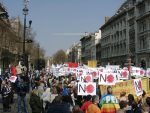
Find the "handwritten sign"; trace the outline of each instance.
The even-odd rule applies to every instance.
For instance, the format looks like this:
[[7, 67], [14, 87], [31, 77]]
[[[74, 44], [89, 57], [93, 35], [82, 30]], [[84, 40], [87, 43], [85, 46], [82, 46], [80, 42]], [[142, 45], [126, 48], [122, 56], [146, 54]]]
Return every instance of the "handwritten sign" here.
[[143, 94], [142, 81], [141, 79], [134, 79], [134, 84], [136, 95], [139, 96]]

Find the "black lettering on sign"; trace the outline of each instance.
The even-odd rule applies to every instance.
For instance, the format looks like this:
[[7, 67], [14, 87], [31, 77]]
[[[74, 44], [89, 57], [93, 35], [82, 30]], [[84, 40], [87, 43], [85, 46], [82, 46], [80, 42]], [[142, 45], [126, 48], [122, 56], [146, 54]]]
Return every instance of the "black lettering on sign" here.
[[81, 80], [79, 80], [83, 82], [85, 78], [86, 77], [81, 76]]
[[79, 84], [79, 92], [82, 90], [85, 94], [86, 90], [86, 86], [85, 84], [83, 88], [81, 84]]
[[101, 73], [99, 79], [100, 77], [100, 81], [102, 81], [102, 80], [106, 82], [106, 75], [107, 77], [106, 73], [104, 77]]
[[137, 81], [136, 83], [135, 81], [135, 86], [137, 91], [141, 90], [141, 87], [139, 85], [139, 81]]
[[116, 80], [119, 80], [118, 74], [116, 74]]

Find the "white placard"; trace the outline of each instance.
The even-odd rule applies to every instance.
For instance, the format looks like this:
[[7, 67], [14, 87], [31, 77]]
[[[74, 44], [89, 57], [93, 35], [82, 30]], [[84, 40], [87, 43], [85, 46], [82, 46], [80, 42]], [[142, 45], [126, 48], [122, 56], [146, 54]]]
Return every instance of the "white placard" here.
[[134, 79], [134, 84], [136, 95], [139, 96], [143, 94], [142, 82], [141, 78], [139, 79]]
[[78, 82], [78, 95], [96, 95], [96, 83], [92, 82], [87, 83], [83, 82]]
[[15, 82], [17, 78], [16, 76], [12, 76], [8, 79], [12, 82], [15, 83]]
[[116, 81], [116, 75], [113, 73], [101, 73], [99, 76], [99, 85], [115, 85]]

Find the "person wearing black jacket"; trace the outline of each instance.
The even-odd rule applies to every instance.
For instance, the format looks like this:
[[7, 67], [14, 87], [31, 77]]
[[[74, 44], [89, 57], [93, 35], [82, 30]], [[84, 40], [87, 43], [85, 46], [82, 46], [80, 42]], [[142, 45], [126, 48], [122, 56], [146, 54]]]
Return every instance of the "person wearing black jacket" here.
[[26, 94], [28, 90], [28, 86], [25, 80], [25, 76], [19, 75], [17, 79], [16, 84], [17, 88], [16, 88], [18, 99], [18, 113], [21, 113], [22, 111], [22, 102], [23, 104], [24, 112], [27, 113], [28, 113], [27, 104]]
[[42, 113], [43, 108], [43, 104], [42, 101], [38, 95], [38, 90], [36, 89], [34, 89], [31, 94], [30, 97], [29, 103], [32, 110], [32, 113]]
[[54, 100], [51, 104], [49, 104], [47, 113], [71, 113], [70, 106], [71, 105], [62, 101], [62, 97], [59, 95], [60, 96], [56, 96]]
[[10, 91], [11, 93], [9, 85], [8, 86], [7, 81], [4, 80], [2, 84], [1, 92], [2, 96], [3, 104], [3, 111], [6, 112], [10, 112], [11, 107], [10, 106]]

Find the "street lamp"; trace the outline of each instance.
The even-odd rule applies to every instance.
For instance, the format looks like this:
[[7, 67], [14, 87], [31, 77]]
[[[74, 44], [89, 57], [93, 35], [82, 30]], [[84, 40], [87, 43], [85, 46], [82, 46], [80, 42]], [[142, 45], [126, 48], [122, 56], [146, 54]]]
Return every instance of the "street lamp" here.
[[23, 56], [25, 54], [25, 50], [26, 36], [26, 28], [30, 28], [32, 23], [31, 19], [29, 22], [29, 27], [26, 26], [26, 17], [28, 14], [29, 9], [28, 9], [27, 5], [28, 5], [29, 0], [24, 0], [24, 6], [23, 10], [24, 20], [24, 26], [23, 39]]

